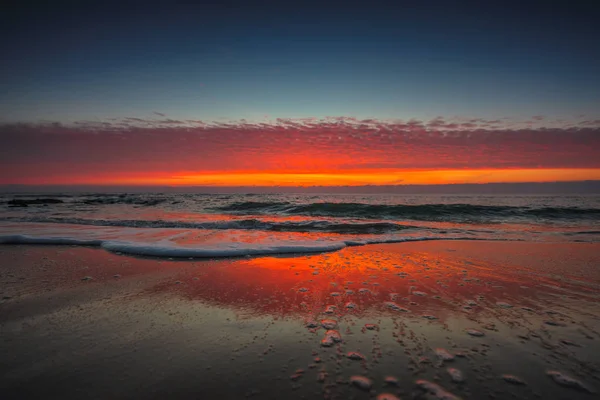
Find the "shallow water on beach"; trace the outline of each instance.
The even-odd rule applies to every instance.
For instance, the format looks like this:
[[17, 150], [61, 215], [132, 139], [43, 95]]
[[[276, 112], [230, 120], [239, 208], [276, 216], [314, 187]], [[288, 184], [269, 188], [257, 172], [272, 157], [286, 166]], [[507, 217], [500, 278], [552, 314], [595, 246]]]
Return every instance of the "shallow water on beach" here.
[[[3, 303], [2, 336], [8, 339], [2, 347], [10, 356], [0, 375], [14, 393], [33, 393], [37, 383], [49, 396], [63, 394], [67, 378], [74, 392], [88, 391], [95, 398], [141, 396], [145, 398], [281, 398], [369, 399], [386, 393], [403, 398], [503, 398], [591, 399], [600, 385], [600, 332], [599, 281], [589, 258], [571, 260], [581, 268], [569, 271], [547, 244], [506, 243], [441, 242], [355, 247], [329, 254], [249, 258], [232, 261], [175, 261], [111, 256], [101, 250], [63, 247], [21, 247], [26, 254], [10, 250], [14, 263], [26, 263], [38, 271], [42, 266], [57, 275], [45, 279], [67, 287], [54, 296], [92, 296], [84, 301], [54, 306], [55, 297], [37, 299], [34, 289], [13, 292]], [[512, 257], [513, 263], [495, 261], [476, 252], [517, 254], [517, 250], [538, 260], [529, 264], [526, 258]], [[141, 275], [131, 274], [149, 267], [169, 275], [139, 284]], [[591, 244], [571, 244], [560, 250], [591, 254]], [[558, 264], [565, 272], [559, 276], [539, 268], [539, 262]], [[110, 293], [106, 289], [127, 284], [126, 291]], [[35, 304], [38, 312], [32, 316], [24, 312]], [[9, 279], [20, 280], [17, 269]]]
[[108, 251], [157, 257], [222, 257], [335, 251], [346, 247], [377, 243], [434, 240], [475, 240], [573, 242], [598, 242], [600, 235], [600, 196], [510, 196], [506, 195], [464, 196], [349, 195], [234, 194], [228, 195], [146, 193], [142, 194], [57, 194], [45, 196], [19, 193], [0, 195], [0, 244], [62, 244], [99, 246]]

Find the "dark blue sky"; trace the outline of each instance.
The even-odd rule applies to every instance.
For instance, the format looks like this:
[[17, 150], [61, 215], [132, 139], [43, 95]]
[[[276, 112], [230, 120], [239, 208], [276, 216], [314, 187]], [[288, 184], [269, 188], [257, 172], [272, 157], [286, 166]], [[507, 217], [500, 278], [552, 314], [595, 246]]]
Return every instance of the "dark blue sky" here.
[[0, 122], [52, 120], [63, 122], [128, 117], [148, 117], [155, 111], [180, 119], [245, 119], [351, 116], [362, 118], [432, 118], [436, 116], [501, 117], [525, 118], [534, 115], [568, 118], [580, 114], [599, 117], [600, 104], [600, 11], [593, 1], [545, 2], [476, 1], [472, 2], [428, 1], [337, 3], [234, 2], [192, 6], [170, 2], [94, 2], [54, 2], [50, 5], [19, 1], [3, 7], [0, 19], [2, 62], [0, 66]]

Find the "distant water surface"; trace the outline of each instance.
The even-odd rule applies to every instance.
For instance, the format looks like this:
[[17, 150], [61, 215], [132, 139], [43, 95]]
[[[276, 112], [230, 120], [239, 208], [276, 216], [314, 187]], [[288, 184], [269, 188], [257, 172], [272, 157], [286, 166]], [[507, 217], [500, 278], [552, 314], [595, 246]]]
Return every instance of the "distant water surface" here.
[[499, 195], [495, 196], [453, 195], [344, 195], [256, 194], [107, 194], [14, 194], [0, 195], [0, 243], [28, 243], [88, 245], [100, 246], [108, 250], [139, 255], [177, 257], [211, 257], [332, 251], [348, 246], [378, 243], [429, 240], [500, 240], [578, 242], [596, 242], [600, 240], [600, 195], [566, 196]]

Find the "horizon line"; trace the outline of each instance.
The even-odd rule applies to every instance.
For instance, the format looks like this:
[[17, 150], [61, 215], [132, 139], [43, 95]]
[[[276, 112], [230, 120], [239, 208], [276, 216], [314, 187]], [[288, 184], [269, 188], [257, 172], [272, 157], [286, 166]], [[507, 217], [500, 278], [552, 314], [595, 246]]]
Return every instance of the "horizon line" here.
[[431, 193], [466, 194], [489, 193], [509, 194], [513, 193], [540, 194], [600, 194], [600, 180], [584, 180], [580, 181], [522, 182], [458, 183], [436, 184], [416, 184], [341, 186], [327, 186], [323, 185], [305, 186], [212, 186], [132, 185], [62, 184], [35, 185], [25, 184], [0, 184], [0, 192], [7, 194], [14, 193], [30, 193], [83, 192], [98, 191], [107, 193], [114, 192], [155, 192], [159, 191], [178, 192], [189, 192], [198, 191], [202, 194], [236, 194], [299, 193], [306, 192], [315, 194], [319, 193], [370, 194], [408, 194]]
[[0, 188], [4, 187], [19, 186], [26, 186], [33, 187], [38, 186], [42, 187], [65, 186], [77, 187], [82, 186], [90, 186], [105, 187], [109, 186], [154, 187], [187, 188], [197, 187], [208, 188], [221, 188], [226, 187], [230, 188], [255, 187], [262, 187], [260, 188], [272, 187], [293, 188], [291, 187], [304, 188], [327, 187], [343, 188], [342, 187], [354, 188], [357, 187], [414, 187], [429, 186], [433, 187], [446, 186], [472, 186], [495, 185], [525, 185], [532, 184], [541, 185], [564, 184], [593, 183], [600, 183], [600, 179], [586, 179], [582, 180], [533, 181], [509, 182], [464, 182], [442, 183], [413, 183], [383, 184], [379, 185], [375, 184], [353, 185], [299, 185], [295, 186], [287, 185], [190, 185], [140, 184], [116, 183], [102, 183], [98, 184], [90, 183], [75, 183], [71, 184], [67, 183], [31, 184], [10, 183], [0, 184]]

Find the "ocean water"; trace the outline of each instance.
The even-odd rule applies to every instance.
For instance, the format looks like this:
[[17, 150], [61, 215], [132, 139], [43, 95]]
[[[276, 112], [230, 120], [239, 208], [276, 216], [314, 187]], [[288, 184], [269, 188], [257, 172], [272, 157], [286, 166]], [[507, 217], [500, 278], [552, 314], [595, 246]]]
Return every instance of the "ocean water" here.
[[223, 257], [336, 251], [344, 247], [378, 243], [431, 240], [504, 240], [559, 242], [595, 242], [600, 240], [600, 195], [537, 196], [501, 195], [492, 196], [454, 195], [378, 195], [322, 194], [163, 194], [157, 193], [135, 194], [14, 194], [0, 195], [0, 244], [61, 244], [99, 246], [109, 251], [146, 256], [167, 257]]

